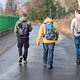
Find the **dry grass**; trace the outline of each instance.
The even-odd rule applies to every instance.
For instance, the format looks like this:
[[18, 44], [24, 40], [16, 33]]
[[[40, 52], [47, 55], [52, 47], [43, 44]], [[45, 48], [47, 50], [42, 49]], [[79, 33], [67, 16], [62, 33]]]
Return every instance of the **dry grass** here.
[[70, 17], [65, 17], [65, 18], [60, 20], [60, 26], [59, 30], [66, 35], [72, 40], [73, 40], [73, 37], [70, 30], [70, 25], [72, 18]]

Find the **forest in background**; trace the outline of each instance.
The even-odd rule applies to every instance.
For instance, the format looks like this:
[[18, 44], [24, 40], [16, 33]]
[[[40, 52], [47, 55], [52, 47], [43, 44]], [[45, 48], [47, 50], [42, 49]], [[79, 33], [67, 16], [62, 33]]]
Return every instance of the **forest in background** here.
[[28, 17], [32, 20], [40, 20], [44, 19], [45, 16], [48, 15], [53, 18], [62, 18], [66, 16], [67, 15], [69, 15], [75, 11], [78, 7], [78, 2], [75, 0], [7, 0], [6, 3], [6, 7], [4, 11], [2, 7], [0, 3], [0, 15], [19, 15], [24, 12], [28, 14]]
[[59, 26], [60, 31], [67, 35], [68, 36], [72, 39], [73, 39], [70, 29], [70, 25], [71, 21], [74, 16], [74, 11], [78, 9], [79, 5], [78, 7], [78, 0], [8, 0], [6, 1], [6, 5], [5, 9], [3, 9], [1, 3], [0, 6], [0, 15], [10, 15], [17, 16], [24, 12], [27, 13], [29, 19], [34, 22], [35, 21], [41, 20], [42, 21], [45, 17], [46, 16], [48, 15], [54, 19], [60, 19], [58, 20], [60, 24], [58, 24]]

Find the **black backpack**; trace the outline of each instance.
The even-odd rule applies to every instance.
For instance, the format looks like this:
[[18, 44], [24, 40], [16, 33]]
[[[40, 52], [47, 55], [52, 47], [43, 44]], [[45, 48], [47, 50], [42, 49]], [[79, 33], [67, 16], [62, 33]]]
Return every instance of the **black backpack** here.
[[17, 29], [17, 35], [20, 36], [26, 36], [29, 32], [28, 26], [26, 21], [22, 21], [24, 22], [19, 23]]

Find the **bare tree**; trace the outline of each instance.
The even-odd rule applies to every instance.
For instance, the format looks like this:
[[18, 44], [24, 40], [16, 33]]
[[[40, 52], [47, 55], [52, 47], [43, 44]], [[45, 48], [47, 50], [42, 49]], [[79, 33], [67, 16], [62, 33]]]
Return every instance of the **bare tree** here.
[[60, 1], [61, 5], [65, 7], [66, 9], [67, 12], [69, 8], [72, 8], [74, 10], [78, 8], [78, 0], [58, 0], [56, 1]]
[[15, 0], [7, 0], [6, 5], [5, 13], [8, 15], [15, 15], [15, 12], [17, 8], [17, 4], [16, 4]]
[[25, 3], [29, 1], [30, 0], [15, 0], [16, 3], [18, 7], [20, 7], [25, 4]]
[[3, 9], [1, 3], [0, 4], [0, 15], [4, 14], [3, 13]]

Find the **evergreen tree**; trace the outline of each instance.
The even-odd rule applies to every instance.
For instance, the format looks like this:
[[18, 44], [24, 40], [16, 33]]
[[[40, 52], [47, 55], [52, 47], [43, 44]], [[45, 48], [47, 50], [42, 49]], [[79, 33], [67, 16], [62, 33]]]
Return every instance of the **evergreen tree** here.
[[56, 3], [56, 17], [61, 18], [65, 16], [66, 15], [66, 11], [64, 7], [63, 8], [58, 0]]
[[[42, 19], [47, 15], [53, 18], [57, 18], [55, 17], [60, 18], [64, 16], [65, 16], [66, 13], [65, 8], [63, 8], [59, 2], [58, 0], [57, 2], [54, 0], [38, 0], [40, 1], [36, 0], [32, 0], [31, 3], [31, 5], [28, 11], [28, 12], [30, 19], [35, 20]], [[37, 4], [34, 3], [37, 1]]]

